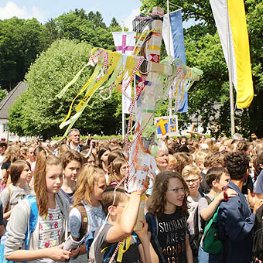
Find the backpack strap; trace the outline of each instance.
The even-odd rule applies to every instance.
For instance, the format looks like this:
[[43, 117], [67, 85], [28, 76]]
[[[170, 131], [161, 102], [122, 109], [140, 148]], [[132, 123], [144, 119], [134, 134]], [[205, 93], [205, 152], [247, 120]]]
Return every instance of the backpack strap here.
[[81, 215], [81, 226], [79, 232], [79, 240], [80, 240], [86, 235], [87, 231], [88, 222], [88, 218], [86, 210], [83, 204], [81, 203], [80, 205], [79, 203], [76, 207], [80, 213]]
[[208, 195], [204, 195], [203, 197], [207, 200], [208, 206], [212, 201]]
[[199, 214], [198, 204], [195, 210], [193, 222], [194, 222], [194, 236], [196, 239], [199, 235], [199, 217], [198, 212]]
[[148, 212], [146, 215], [146, 220], [148, 224], [151, 234], [151, 241], [154, 248], [159, 258], [160, 262], [160, 263], [164, 263], [166, 262], [164, 257], [162, 253], [162, 251], [158, 238], [158, 221], [157, 217], [153, 214]]

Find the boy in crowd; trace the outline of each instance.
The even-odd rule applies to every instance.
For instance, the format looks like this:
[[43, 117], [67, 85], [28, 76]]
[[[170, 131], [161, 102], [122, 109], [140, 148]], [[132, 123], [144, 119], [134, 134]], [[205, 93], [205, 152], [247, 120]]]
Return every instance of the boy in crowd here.
[[218, 211], [218, 222], [219, 236], [223, 243], [223, 252], [220, 256], [219, 262], [226, 263], [247, 263], [252, 261], [252, 231], [255, 220], [255, 214], [259, 206], [258, 202], [255, 204], [254, 209], [252, 214], [244, 195], [241, 192], [242, 187], [248, 176], [249, 160], [245, 154], [240, 152], [233, 152], [226, 157], [226, 164], [231, 180], [228, 187], [236, 191], [237, 195], [231, 198], [226, 202], [221, 202]]
[[94, 256], [97, 263], [108, 262], [113, 258], [118, 258], [119, 262], [131, 263], [134, 262], [140, 262], [140, 259], [147, 263], [155, 263], [159, 262], [158, 257], [151, 244], [147, 232], [147, 226], [146, 222], [141, 222], [143, 225], [143, 229], [136, 232], [142, 244], [138, 245], [135, 235], [131, 235], [133, 231], [137, 218], [141, 194], [145, 191], [140, 191], [132, 192], [128, 197], [123, 188], [118, 188], [115, 192], [113, 187], [109, 187], [102, 195], [102, 203], [105, 213], [109, 215], [106, 225], [102, 226], [94, 240], [94, 248], [91, 247], [91, 252], [94, 251], [94, 255], [90, 254], [90, 258], [91, 260]]
[[182, 176], [187, 185], [189, 189], [189, 195], [187, 196], [188, 206], [188, 212], [189, 216], [187, 220], [190, 242], [194, 258], [194, 262], [196, 262], [198, 253], [199, 239], [200, 219], [198, 215], [198, 202], [201, 198], [204, 195], [199, 192], [199, 190], [201, 179], [201, 173], [199, 168], [194, 164], [190, 164], [190, 165], [185, 166], [183, 170], [182, 171]]

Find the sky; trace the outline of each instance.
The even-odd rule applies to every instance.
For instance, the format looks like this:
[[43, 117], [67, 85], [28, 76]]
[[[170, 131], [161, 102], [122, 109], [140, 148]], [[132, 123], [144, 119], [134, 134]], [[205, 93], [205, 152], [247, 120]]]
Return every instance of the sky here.
[[0, 19], [7, 19], [15, 16], [19, 18], [24, 18], [26, 19], [35, 17], [39, 21], [43, 23], [48, 22], [51, 18], [55, 18], [62, 14], [75, 9], [79, 9], [83, 8], [87, 13], [91, 11], [98, 11], [101, 13], [105, 23], [108, 25], [110, 24], [112, 18], [115, 17], [121, 26], [122, 25], [131, 28], [131, 23], [135, 16], [139, 14], [139, 9], [141, 5], [140, 0], [37, 0], [0, 0]]

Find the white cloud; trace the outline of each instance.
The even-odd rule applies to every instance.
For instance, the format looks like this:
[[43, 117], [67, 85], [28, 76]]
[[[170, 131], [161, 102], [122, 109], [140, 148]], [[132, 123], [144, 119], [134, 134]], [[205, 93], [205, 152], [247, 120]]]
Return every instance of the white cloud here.
[[134, 18], [140, 14], [140, 8], [135, 8], [137, 9], [133, 9], [130, 15], [126, 18], [125, 18], [123, 22], [125, 27], [129, 28], [129, 30], [132, 30], [132, 22], [134, 19]]
[[41, 21], [43, 20], [43, 16], [41, 12], [38, 7], [33, 6], [33, 7], [29, 9], [24, 6], [19, 6], [13, 2], [12, 1], [8, 1], [4, 7], [0, 7], [0, 19], [7, 19], [11, 18], [15, 16], [19, 18], [30, 19], [28, 18], [33, 18], [33, 17]]

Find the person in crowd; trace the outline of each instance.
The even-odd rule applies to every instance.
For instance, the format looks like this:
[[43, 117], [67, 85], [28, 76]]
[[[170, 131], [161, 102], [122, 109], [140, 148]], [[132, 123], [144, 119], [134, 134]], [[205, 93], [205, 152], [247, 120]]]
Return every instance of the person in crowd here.
[[2, 186], [2, 190], [6, 185], [10, 184], [9, 169], [12, 163], [16, 160], [17, 160], [17, 155], [19, 151], [19, 147], [18, 149], [17, 146], [13, 145], [15, 146], [9, 146], [6, 151], [5, 154], [5, 156], [1, 167], [2, 179], [2, 183], [1, 181]]
[[64, 196], [71, 206], [73, 203], [73, 195], [76, 189], [76, 186], [79, 173], [80, 170], [82, 165], [82, 157], [80, 153], [76, 151], [72, 150], [70, 150], [66, 152], [60, 157], [62, 158], [63, 170], [63, 174], [64, 178], [62, 186], [60, 191]]
[[[2, 167], [2, 165], [4, 158], [5, 152], [7, 148], [7, 143], [5, 142], [0, 142], [0, 167]], [[3, 177], [2, 176], [2, 172], [0, 168], [0, 185]], [[0, 191], [1, 193], [1, 189]]]
[[201, 150], [203, 151], [199, 151], [194, 154], [194, 162], [200, 170], [201, 171], [201, 175], [202, 181], [201, 179], [200, 187], [199, 191], [200, 191], [205, 194], [207, 194], [209, 191], [209, 187], [207, 186], [205, 178], [207, 170], [205, 166], [205, 160], [207, 157], [209, 153], [207, 151]]
[[176, 152], [176, 153], [172, 155], [175, 157], [176, 161], [176, 166], [175, 171], [179, 173], [180, 174], [181, 174], [183, 169], [185, 166], [193, 163], [193, 159], [189, 154], [182, 152]]
[[[206, 171], [213, 167], [225, 167], [225, 152], [218, 152], [214, 153], [209, 153], [207, 156], [205, 161], [204, 162], [204, 171]], [[199, 192], [207, 194], [210, 190], [210, 188], [207, 183], [204, 174], [202, 174], [202, 180], [200, 185]]]
[[35, 147], [31, 147], [33, 146], [29, 147], [27, 153], [27, 157], [26, 161], [30, 164], [32, 170], [34, 171], [36, 162], [35, 149]]
[[29, 163], [23, 160], [18, 160], [14, 162], [13, 162], [10, 167], [10, 172], [11, 184], [8, 185], [2, 192], [0, 196], [0, 199], [2, 203], [3, 207], [4, 214], [3, 216], [5, 220], [8, 220], [10, 216], [11, 212], [14, 207], [20, 200], [25, 198], [25, 196], [31, 192], [30, 188], [28, 184], [28, 177], [31, 177], [31, 168]]
[[255, 193], [258, 198], [263, 199], [263, 171], [262, 169], [256, 181], [255, 188]]
[[126, 159], [120, 158], [117, 157], [117, 158], [113, 160], [109, 168], [109, 185], [116, 185], [122, 181], [128, 174], [128, 163]]
[[254, 156], [253, 165], [253, 181], [256, 186], [256, 183], [257, 179], [263, 168], [263, 151], [262, 151], [258, 153], [257, 153], [255, 157]]
[[255, 226], [254, 224], [253, 235], [253, 262], [255, 263], [259, 263], [263, 262], [263, 242], [262, 244], [263, 236], [263, 186], [263, 173], [262, 171], [260, 175], [258, 178], [258, 183], [255, 188], [255, 204], [259, 204], [259, 207], [256, 213]]
[[91, 152], [90, 154], [86, 159], [86, 163], [87, 165], [96, 166], [97, 164], [97, 159], [95, 154]]
[[[210, 189], [209, 193], [204, 197], [201, 198], [198, 202], [198, 212], [201, 217], [201, 226], [203, 231], [204, 229], [205, 223], [208, 222], [215, 212], [219, 205], [223, 201], [227, 201], [227, 199], [235, 196], [238, 194], [233, 190], [227, 187], [230, 181], [230, 177], [226, 168], [222, 167], [213, 167], [208, 170], [206, 176], [206, 182]], [[205, 252], [202, 247], [202, 239], [199, 247], [198, 258], [199, 262], [206, 263], [213, 263], [217, 262], [215, 257], [211, 254]]]
[[103, 169], [106, 174], [108, 173], [108, 157], [110, 153], [110, 149], [107, 147], [100, 147], [99, 151], [98, 152], [98, 164], [99, 168]]
[[[54, 262], [66, 260], [70, 258], [71, 252], [63, 249], [62, 246], [68, 218], [68, 204], [64, 202], [64, 198], [59, 193], [63, 180], [63, 169], [61, 160], [57, 157], [50, 155], [47, 156], [42, 152], [38, 155], [37, 160], [35, 174], [34, 187], [35, 197], [32, 197], [31, 202], [26, 198], [17, 204], [12, 211], [10, 219], [7, 225], [7, 231], [5, 245], [5, 256], [7, 260], [16, 261], [28, 261], [37, 262], [39, 259], [42, 262]], [[37, 217], [35, 229], [29, 236], [30, 242], [29, 241], [30, 247], [25, 247], [28, 243], [25, 234], [30, 224], [32, 224], [35, 218], [31, 218], [30, 215], [33, 204], [37, 207]]]
[[22, 160], [26, 160], [28, 156], [28, 147], [24, 146], [22, 146], [19, 151], [19, 154], [18, 159]]
[[190, 238], [190, 242], [195, 260], [198, 253], [200, 237], [200, 233], [199, 232], [201, 228], [201, 224], [199, 215], [198, 214], [198, 202], [203, 195], [203, 194], [199, 192], [199, 190], [201, 179], [201, 173], [199, 168], [194, 164], [190, 164], [190, 165], [185, 166], [183, 170], [182, 171], [182, 176], [186, 183], [188, 187], [189, 191], [189, 195], [187, 196], [188, 206], [188, 211], [189, 215], [187, 220]]
[[231, 180], [227, 187], [237, 192], [236, 196], [229, 199], [228, 202], [221, 202], [219, 206], [218, 215], [218, 223], [219, 237], [223, 242], [223, 253], [218, 256], [218, 262], [227, 263], [246, 263], [252, 261], [252, 231], [255, 219], [255, 214], [258, 208], [257, 204], [254, 205], [254, 209], [252, 214], [244, 195], [243, 195], [241, 191], [243, 184], [248, 175], [249, 163], [249, 159], [244, 153], [238, 152], [234, 152], [226, 156], [226, 166], [230, 176]]
[[81, 152], [83, 147], [84, 146], [80, 145], [80, 131], [78, 129], [74, 128], [70, 130], [68, 134], [68, 144], [67, 142], [68, 149], [78, 151], [76, 152]]
[[193, 262], [192, 252], [189, 241], [189, 237], [187, 227], [187, 219], [188, 215], [187, 208], [187, 200], [188, 188], [185, 182], [177, 172], [167, 171], [159, 173], [156, 177], [153, 189], [153, 192], [148, 201], [148, 213], [146, 214], [146, 218], [151, 234], [151, 242], [159, 258], [159, 262], [166, 263], [170, 262], [191, 263]]
[[4, 235], [5, 231], [4, 221], [3, 214], [3, 208], [1, 200], [0, 201], [0, 240], [1, 242], [1, 237]]
[[167, 170], [172, 171], [176, 171], [177, 163], [177, 161], [174, 155], [173, 154], [169, 154], [168, 157], [168, 163]]
[[[102, 169], [92, 166], [86, 165], [81, 170], [77, 184], [76, 191], [74, 194], [74, 203], [73, 208], [70, 212], [69, 219], [70, 232], [75, 241], [81, 238], [81, 233], [82, 218], [80, 210], [79, 211], [78, 206], [82, 206], [85, 208], [87, 223], [86, 236], [94, 236], [95, 230], [99, 228], [102, 224], [105, 218], [105, 215], [102, 208], [101, 203], [102, 194], [106, 188], [106, 184], [105, 175]], [[83, 255], [86, 253], [86, 248], [85, 244], [80, 246], [79, 254], [80, 256], [75, 260], [70, 260], [73, 262], [83, 262], [87, 259], [87, 255]]]
[[107, 163], [108, 163], [108, 167], [110, 167], [111, 163], [115, 160], [113, 159], [120, 158], [125, 159], [125, 155], [124, 155], [123, 151], [119, 150], [116, 150], [112, 151], [109, 153]]
[[[123, 188], [108, 187], [102, 196], [102, 203], [105, 213], [109, 213], [107, 223], [98, 230], [94, 240], [94, 246], [93, 255], [96, 263], [109, 262], [122, 256], [122, 262], [130, 263], [133, 262], [139, 262], [141, 261], [147, 263], [158, 263], [158, 258], [151, 244], [147, 234], [147, 225], [145, 222], [141, 222], [143, 226], [143, 230], [137, 232], [140, 239], [141, 245], [138, 244], [136, 236], [132, 235], [137, 218], [141, 194], [146, 190], [132, 192], [129, 197]], [[121, 245], [123, 249], [119, 249]]]
[[158, 144], [158, 148], [157, 153], [155, 158], [157, 167], [158, 169], [157, 173], [163, 171], [167, 170], [168, 164], [168, 158], [169, 152], [168, 154], [168, 149], [164, 142], [160, 141]]

